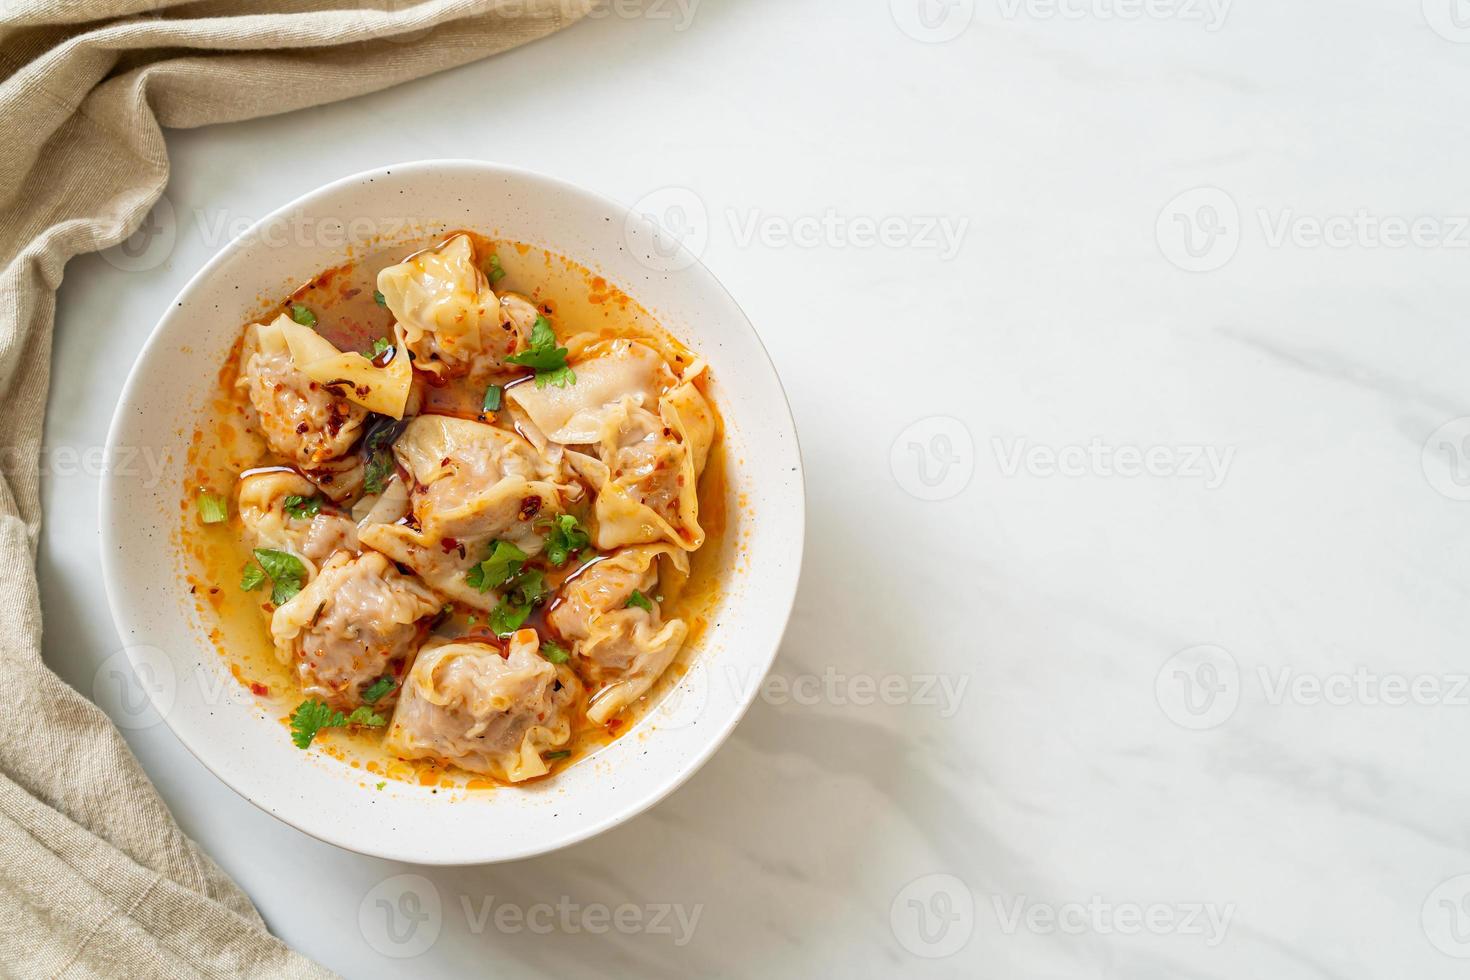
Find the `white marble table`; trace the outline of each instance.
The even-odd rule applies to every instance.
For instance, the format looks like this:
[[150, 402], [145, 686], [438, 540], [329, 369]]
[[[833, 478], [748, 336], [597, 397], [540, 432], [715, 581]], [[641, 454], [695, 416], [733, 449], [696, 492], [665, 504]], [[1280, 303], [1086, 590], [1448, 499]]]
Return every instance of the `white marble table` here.
[[[683, 226], [756, 323], [788, 387], [804, 447], [810, 498], [806, 569], [775, 679], [719, 756], [673, 797], [633, 823], [559, 854], [510, 866], [434, 871], [359, 857], [309, 839], [251, 807], [206, 772], [161, 725], [128, 736], [185, 828], [246, 888], [277, 933], [344, 974], [547, 976], [1464, 977], [1470, 951], [1470, 696], [1464, 639], [1470, 624], [1470, 276], [1470, 21], [1452, 0], [1289, 3], [1260, 0], [825, 0], [664, 0], [639, 16], [608, 16], [506, 56], [368, 98], [262, 122], [171, 134], [173, 242], [71, 263], [61, 290], [41, 571], [49, 663], [84, 692], [119, 646], [97, 575], [95, 453], [132, 356], [177, 288], [243, 224], [333, 177], [399, 159], [469, 155], [535, 168], [664, 212]], [[359, 913], [403, 885], [420, 873], [442, 909], [416, 960], [393, 960]]]

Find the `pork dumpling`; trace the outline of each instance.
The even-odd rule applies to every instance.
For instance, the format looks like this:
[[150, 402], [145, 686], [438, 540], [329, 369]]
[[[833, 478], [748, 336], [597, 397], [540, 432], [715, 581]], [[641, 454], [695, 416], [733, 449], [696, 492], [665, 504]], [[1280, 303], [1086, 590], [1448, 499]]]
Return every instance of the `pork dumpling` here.
[[575, 495], [577, 487], [556, 482], [559, 473], [518, 436], [487, 424], [452, 417], [431, 415], [414, 418], [394, 445], [395, 457], [410, 476], [412, 487], [409, 496], [413, 524], [382, 524], [360, 529], [361, 541], [414, 570], [443, 595], [487, 611], [499, 601], [495, 593], [479, 591], [464, 580], [466, 572], [485, 557], [484, 551], [494, 539], [508, 541], [530, 556], [539, 553], [544, 540], [535, 525], [562, 511], [561, 494]]
[[521, 345], [516, 327], [502, 313], [500, 301], [491, 289], [483, 272], [475, 264], [474, 247], [469, 237], [461, 233], [434, 248], [418, 252], [401, 263], [381, 270], [377, 283], [385, 303], [400, 324], [416, 368], [443, 377], [459, 376], [484, 357], [498, 359], [514, 353]]
[[596, 355], [575, 362], [576, 384], [566, 386], [522, 384], [508, 388], [506, 397], [527, 437], [543, 452], [558, 446], [594, 444], [600, 441], [607, 411], [629, 399], [633, 407], [656, 406], [660, 393], [676, 384], [677, 380], [660, 355], [648, 345], [621, 339], [587, 348]]
[[345, 711], [362, 704], [363, 691], [384, 675], [396, 675], [423, 635], [423, 621], [441, 611], [441, 603], [420, 581], [400, 573], [385, 556], [368, 550], [358, 557], [339, 551], [323, 565], [318, 575], [295, 596], [275, 610], [270, 627], [278, 656], [285, 662], [294, 662], [303, 690], [308, 697], [318, 697]]
[[517, 420], [532, 442], [567, 447], [566, 461], [595, 488], [594, 541], [600, 550], [663, 540], [691, 552], [702, 545], [705, 534], [699, 522], [697, 485], [715, 435], [715, 415], [694, 381], [704, 369], [702, 362], [693, 365], [677, 379], [661, 355], [648, 346], [634, 341], [618, 340], [590, 345], [583, 353], [589, 359], [576, 361], [577, 383], [569, 388], [514, 386], [506, 395], [518, 413]]
[[548, 624], [570, 645], [578, 669], [594, 687], [587, 714], [592, 722], [603, 725], [644, 694], [670, 665], [688, 635], [687, 625], [680, 619], [663, 620], [661, 604], [672, 600], [688, 575], [687, 555], [682, 551], [663, 544], [624, 549], [583, 569], [563, 586], [559, 600], [547, 615]]
[[581, 683], [567, 666], [554, 666], [540, 655], [536, 631], [524, 628], [511, 636], [505, 655], [498, 647], [481, 642], [433, 640], [423, 647], [408, 675], [383, 745], [387, 751], [403, 759], [437, 759], [509, 782], [518, 782], [548, 773], [542, 753], [568, 744], [572, 734], [573, 709], [581, 697]]
[[[348, 517], [322, 504], [317, 487], [303, 477], [287, 470], [268, 470], [245, 475], [239, 482], [237, 509], [245, 528], [246, 542], [250, 547], [288, 552], [304, 560], [310, 578], [321, 562], [338, 550], [356, 551], [358, 547], [355, 523]], [[296, 506], [288, 510], [288, 501]]]
[[342, 501], [354, 495], [362, 482], [362, 463], [352, 451], [369, 412], [365, 409], [308, 377], [295, 366], [285, 337], [284, 325], [293, 321], [283, 314], [270, 324], [253, 324], [247, 329], [242, 347], [237, 385], [245, 389], [259, 419], [259, 427], [272, 451], [294, 462], [302, 473], [335, 500]]

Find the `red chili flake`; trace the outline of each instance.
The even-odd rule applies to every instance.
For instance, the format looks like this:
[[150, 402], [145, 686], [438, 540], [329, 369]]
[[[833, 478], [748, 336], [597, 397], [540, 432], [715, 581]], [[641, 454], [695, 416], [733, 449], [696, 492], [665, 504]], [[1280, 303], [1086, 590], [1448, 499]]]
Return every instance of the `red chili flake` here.
[[264, 697], [269, 695], [269, 689], [266, 685], [256, 682], [252, 682], [250, 685], [251, 692], [257, 696]]
[[522, 521], [527, 521], [534, 517], [540, 510], [542, 506], [542, 501], [540, 497], [535, 495], [524, 497], [521, 502], [518, 514], [518, 519]]
[[295, 430], [299, 434], [304, 434], [308, 432], [309, 426], [307, 422], [304, 421], [299, 423]]
[[460, 545], [457, 539], [450, 537], [446, 537], [441, 540], [440, 545], [443, 552], [447, 554], [458, 549]]

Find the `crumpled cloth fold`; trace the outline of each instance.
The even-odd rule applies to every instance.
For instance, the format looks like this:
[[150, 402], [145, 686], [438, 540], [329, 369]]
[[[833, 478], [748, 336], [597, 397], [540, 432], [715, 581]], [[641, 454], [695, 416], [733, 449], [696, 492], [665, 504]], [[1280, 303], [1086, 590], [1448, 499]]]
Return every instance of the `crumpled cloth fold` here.
[[0, 301], [0, 614], [0, 672], [8, 696], [0, 718], [0, 975], [26, 977], [315, 977], [332, 975], [270, 935], [248, 898], [180, 829], [108, 717], [43, 665], [35, 559], [40, 522], [39, 458], [57, 288], [68, 258], [119, 243], [137, 229], [165, 187], [169, 169], [162, 127], [193, 127], [272, 114], [358, 95], [476, 60], [551, 33], [586, 13], [591, 0], [228, 0], [5, 0], [0, 5]]

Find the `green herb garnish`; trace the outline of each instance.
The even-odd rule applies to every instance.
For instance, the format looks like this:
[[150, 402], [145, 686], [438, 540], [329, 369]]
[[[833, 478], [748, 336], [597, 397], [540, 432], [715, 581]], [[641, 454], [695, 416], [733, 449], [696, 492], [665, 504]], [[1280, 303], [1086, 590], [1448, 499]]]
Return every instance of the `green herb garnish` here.
[[313, 311], [304, 305], [300, 304], [293, 304], [291, 308], [291, 317], [296, 323], [310, 327], [315, 327], [317, 322], [317, 318]]
[[203, 524], [214, 524], [226, 521], [228, 517], [228, 504], [224, 496], [201, 490], [196, 500], [199, 517]]
[[289, 495], [284, 498], [283, 506], [286, 512], [291, 518], [302, 520], [311, 519], [321, 512], [322, 500], [317, 496], [306, 497], [298, 495]]
[[241, 591], [252, 591], [261, 586], [267, 577], [258, 564], [251, 562], [244, 567], [240, 583]]
[[590, 533], [573, 514], [562, 514], [548, 521], [538, 524], [538, 528], [550, 529], [545, 540], [545, 553], [549, 561], [558, 568], [564, 566], [574, 554], [588, 547], [590, 543]]
[[256, 549], [253, 553], [256, 560], [272, 582], [271, 602], [277, 606], [282, 605], [300, 592], [306, 577], [306, 568], [298, 558], [286, 552], [267, 549]]
[[375, 290], [373, 294], [375, 303], [381, 307], [386, 307], [386, 302], [384, 294], [381, 291]]
[[546, 585], [544, 573], [535, 569], [525, 569], [516, 574], [506, 585], [502, 600], [489, 615], [487, 622], [491, 630], [498, 636], [506, 636], [517, 631], [524, 623], [534, 607], [544, 601], [551, 591]]
[[376, 713], [370, 708], [366, 706], [359, 706], [346, 717], [346, 725], [360, 725], [370, 727], [381, 727], [387, 724], [387, 719]]
[[550, 640], [541, 643], [540, 652], [545, 659], [554, 664], [563, 664], [568, 662], [570, 655], [567, 650]]
[[492, 611], [487, 619], [487, 623], [492, 631], [498, 636], [506, 636], [519, 630], [529, 616], [531, 609], [529, 605], [518, 605], [507, 599], [501, 601]]
[[383, 416], [377, 416], [376, 421], [364, 439], [364, 450], [367, 460], [365, 467], [363, 489], [366, 494], [381, 494], [396, 468], [392, 446], [404, 427]]
[[487, 387], [485, 391], [482, 403], [482, 413], [497, 411], [501, 408], [503, 390], [501, 386], [492, 384]]
[[635, 589], [629, 597], [625, 604], [625, 608], [631, 608], [635, 607], [640, 608], [651, 613], [653, 609], [652, 601], [640, 591]]
[[546, 761], [554, 761], [567, 758], [572, 754], [570, 750], [558, 750], [546, 754], [542, 757]]
[[363, 352], [363, 356], [371, 360], [375, 359], [386, 351], [392, 346], [389, 340], [385, 337], [380, 337], [374, 341], [370, 351]]
[[496, 284], [508, 274], [503, 268], [497, 252], [491, 255], [488, 261], [487, 268], [487, 277], [492, 286]]
[[307, 749], [321, 729], [354, 725], [380, 727], [386, 724], [386, 719], [365, 707], [356, 708], [349, 716], [331, 708], [318, 698], [301, 703], [291, 714], [290, 721], [293, 742], [298, 748]]
[[513, 544], [499, 540], [492, 542], [491, 550], [486, 558], [466, 572], [466, 583], [483, 593], [504, 583], [519, 572], [527, 557], [526, 553]]
[[378, 679], [368, 688], [363, 692], [362, 699], [366, 704], [371, 705], [375, 704], [395, 687], [395, 680], [389, 676], [383, 676]]
[[535, 372], [535, 383], [538, 388], [545, 388], [548, 384], [560, 387], [575, 383], [576, 375], [567, 364], [568, 349], [557, 345], [556, 337], [548, 319], [539, 314], [533, 328], [528, 350], [505, 358], [507, 363], [533, 368]]

